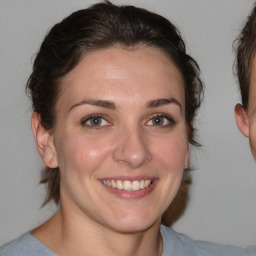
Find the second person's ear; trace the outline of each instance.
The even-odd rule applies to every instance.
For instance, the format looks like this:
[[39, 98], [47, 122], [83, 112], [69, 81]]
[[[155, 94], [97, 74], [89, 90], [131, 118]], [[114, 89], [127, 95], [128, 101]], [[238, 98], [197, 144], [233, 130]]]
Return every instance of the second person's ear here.
[[241, 104], [236, 104], [234, 111], [235, 113], [236, 122], [239, 129], [242, 134], [247, 137], [249, 136], [249, 122], [248, 115], [246, 111]]

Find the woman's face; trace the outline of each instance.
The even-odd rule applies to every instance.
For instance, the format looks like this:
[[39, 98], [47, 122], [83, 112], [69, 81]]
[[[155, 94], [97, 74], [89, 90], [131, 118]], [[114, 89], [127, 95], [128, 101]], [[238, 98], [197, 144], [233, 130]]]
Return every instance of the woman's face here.
[[86, 55], [76, 67], [63, 79], [60, 97], [56, 105], [56, 122], [53, 135], [54, 149], [61, 176], [61, 202], [62, 208], [81, 219], [102, 225], [115, 231], [130, 232], [144, 230], [160, 220], [161, 216], [172, 201], [179, 187], [184, 167], [189, 163], [189, 151], [185, 118], [184, 87], [180, 72], [168, 57], [159, 50], [152, 48], [139, 46], [133, 49], [126, 49], [115, 47], [92, 52]]

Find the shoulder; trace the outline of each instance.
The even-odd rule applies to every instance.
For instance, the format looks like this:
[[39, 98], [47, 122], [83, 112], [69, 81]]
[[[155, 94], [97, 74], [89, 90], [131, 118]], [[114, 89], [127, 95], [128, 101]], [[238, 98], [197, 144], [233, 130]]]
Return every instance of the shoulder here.
[[53, 252], [37, 239], [29, 233], [25, 233], [25, 234], [21, 236], [21, 237], [6, 244], [0, 247], [0, 256], [25, 256], [23, 255], [30, 256], [36, 256], [34, 255], [41, 256], [57, 256]]
[[225, 256], [256, 256], [256, 246], [252, 246], [245, 249], [239, 247], [233, 246], [225, 246], [203, 241], [195, 241], [187, 236], [176, 232], [170, 228], [161, 225], [161, 233], [163, 238], [164, 244], [164, 251], [163, 256], [171, 255], [171, 252], [177, 255], [206, 256], [220, 256], [218, 255]]

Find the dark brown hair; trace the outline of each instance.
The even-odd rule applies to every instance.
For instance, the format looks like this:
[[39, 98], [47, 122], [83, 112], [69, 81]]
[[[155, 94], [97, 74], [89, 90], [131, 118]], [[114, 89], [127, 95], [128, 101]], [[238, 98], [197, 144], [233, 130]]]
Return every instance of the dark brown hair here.
[[235, 45], [237, 53], [236, 60], [236, 71], [238, 79], [242, 100], [243, 107], [246, 109], [248, 105], [250, 85], [250, 81], [252, 61], [255, 54], [256, 44], [256, 4], [248, 17], [246, 22], [240, 34], [236, 40]]
[[[61, 84], [61, 79], [77, 65], [84, 54], [88, 52], [117, 45], [125, 47], [132, 47], [139, 44], [160, 49], [170, 57], [180, 71], [184, 79], [185, 95], [185, 116], [187, 124], [189, 128], [189, 142], [194, 145], [199, 145], [195, 140], [194, 129], [192, 123], [202, 99], [203, 86], [199, 76], [199, 67], [192, 57], [187, 54], [184, 42], [175, 26], [162, 16], [150, 12], [144, 9], [137, 8], [133, 6], [116, 6], [107, 1], [103, 3], [96, 4], [89, 8], [75, 12], [53, 27], [46, 36], [36, 57], [34, 62], [33, 71], [27, 83], [27, 90], [31, 96], [33, 105], [33, 110], [41, 115], [41, 123], [44, 128], [51, 130], [54, 128], [55, 114], [55, 105], [58, 98]], [[47, 186], [47, 194], [45, 203], [54, 200], [57, 204], [60, 199], [60, 182], [59, 169], [45, 168], [42, 172], [42, 177], [41, 182]]]

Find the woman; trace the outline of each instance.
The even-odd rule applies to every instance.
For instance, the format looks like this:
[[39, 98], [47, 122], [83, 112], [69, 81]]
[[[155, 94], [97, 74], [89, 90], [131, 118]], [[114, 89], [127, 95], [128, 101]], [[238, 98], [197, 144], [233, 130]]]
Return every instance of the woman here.
[[34, 111], [32, 118], [32, 127], [38, 151], [46, 167], [42, 173], [42, 181], [47, 187], [48, 194], [45, 203], [53, 200], [60, 205], [59, 210], [47, 222], [13, 242], [1, 247], [0, 255], [162, 255], [242, 255], [242, 249], [231, 247], [224, 247], [202, 242], [194, 242], [188, 237], [178, 234], [160, 223], [168, 223], [168, 210], [180, 186], [184, 169], [189, 167], [190, 144], [195, 145], [193, 121], [201, 101], [202, 87], [197, 64], [186, 52], [184, 43], [175, 27], [163, 17], [144, 10], [129, 6], [119, 7], [106, 2], [74, 13], [53, 27], [43, 42], [35, 60], [33, 71], [27, 84], [27, 89], [31, 95]]

